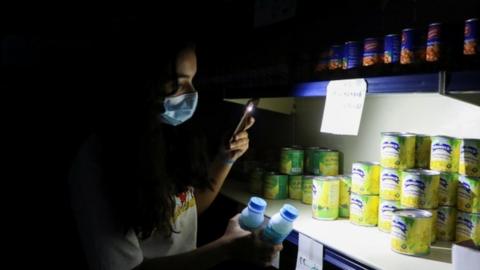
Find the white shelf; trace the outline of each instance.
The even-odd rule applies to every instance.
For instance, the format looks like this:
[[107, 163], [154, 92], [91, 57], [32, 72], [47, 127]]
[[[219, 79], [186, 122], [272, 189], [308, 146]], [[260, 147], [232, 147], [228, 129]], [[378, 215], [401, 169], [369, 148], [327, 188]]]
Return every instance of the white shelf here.
[[[399, 270], [409, 269], [420, 270], [426, 269], [431, 270], [442, 270], [453, 269], [451, 258], [451, 243], [438, 241], [434, 243], [428, 256], [419, 257], [403, 255], [396, 253], [390, 249], [390, 241], [389, 234], [379, 231], [377, 227], [364, 227], [351, 224], [347, 219], [343, 219], [332, 221], [324, 221], [316, 220], [311, 217], [311, 207], [298, 201], [290, 200], [267, 200], [268, 206], [266, 212], [266, 216], [270, 217], [278, 211], [284, 203], [290, 203], [299, 209], [300, 215], [294, 225], [294, 230], [308, 236], [322, 244], [370, 267], [378, 269]], [[252, 194], [248, 193], [244, 183], [234, 181], [230, 179], [226, 181], [221, 191], [222, 194], [242, 204], [247, 203]]]

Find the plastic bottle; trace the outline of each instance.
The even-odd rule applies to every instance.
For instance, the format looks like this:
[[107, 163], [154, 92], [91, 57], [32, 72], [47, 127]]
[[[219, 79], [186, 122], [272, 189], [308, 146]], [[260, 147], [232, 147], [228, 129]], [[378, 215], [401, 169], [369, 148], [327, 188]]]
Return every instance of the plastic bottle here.
[[251, 197], [247, 207], [242, 210], [239, 222], [241, 227], [245, 230], [253, 231], [261, 226], [264, 220], [264, 212], [267, 205], [266, 201], [261, 198], [257, 197]]
[[293, 228], [293, 224], [294, 220], [298, 217], [298, 210], [293, 206], [289, 204], [284, 204], [280, 211], [274, 215], [273, 215], [265, 229], [263, 235], [264, 240], [268, 241], [274, 244], [278, 244], [282, 243], [285, 238], [289, 235]]

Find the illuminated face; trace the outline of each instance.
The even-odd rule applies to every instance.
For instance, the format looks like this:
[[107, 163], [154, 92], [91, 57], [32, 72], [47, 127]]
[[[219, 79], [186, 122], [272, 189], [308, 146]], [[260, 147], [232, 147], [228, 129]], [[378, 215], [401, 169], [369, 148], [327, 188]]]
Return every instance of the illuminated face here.
[[165, 96], [176, 96], [196, 91], [193, 85], [193, 79], [196, 74], [197, 70], [197, 60], [195, 52], [193, 49], [188, 48], [180, 51], [177, 57], [175, 64], [176, 68], [175, 73], [176, 81], [170, 81], [165, 84], [163, 88]]

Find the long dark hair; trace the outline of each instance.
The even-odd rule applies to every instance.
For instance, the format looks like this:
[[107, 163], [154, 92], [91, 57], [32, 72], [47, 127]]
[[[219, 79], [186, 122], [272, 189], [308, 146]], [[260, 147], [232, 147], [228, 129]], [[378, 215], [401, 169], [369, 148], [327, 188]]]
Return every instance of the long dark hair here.
[[132, 46], [142, 51], [136, 51], [127, 59], [122, 59], [123, 63], [118, 66], [112, 80], [114, 86], [106, 101], [111, 105], [100, 123], [100, 138], [102, 146], [102, 163], [104, 167], [103, 187], [111, 203], [115, 216], [126, 232], [132, 228], [139, 238], [144, 239], [156, 231], [168, 236], [175, 232], [173, 225], [175, 205], [174, 196], [192, 186], [196, 188], [212, 188], [207, 175], [208, 160], [206, 137], [200, 132], [199, 123], [195, 117], [176, 127], [166, 125], [158, 121], [158, 99], [161, 92], [159, 88], [168, 81], [175, 81], [175, 60], [180, 51], [187, 48], [193, 49], [190, 42], [177, 42], [173, 43], [169, 39], [169, 46], [162, 45], [155, 47], [159, 42], [144, 42], [142, 47]]

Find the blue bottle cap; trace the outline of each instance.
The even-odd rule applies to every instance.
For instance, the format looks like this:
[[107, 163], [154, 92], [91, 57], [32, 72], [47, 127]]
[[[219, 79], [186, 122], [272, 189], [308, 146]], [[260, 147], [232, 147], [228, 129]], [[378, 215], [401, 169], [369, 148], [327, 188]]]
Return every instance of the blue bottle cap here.
[[289, 221], [294, 221], [298, 216], [298, 210], [293, 206], [289, 204], [284, 204], [280, 211], [281, 216], [284, 218]]
[[267, 205], [266, 201], [261, 198], [257, 197], [251, 197], [249, 202], [248, 207], [249, 209], [255, 212], [260, 213], [264, 211]]

